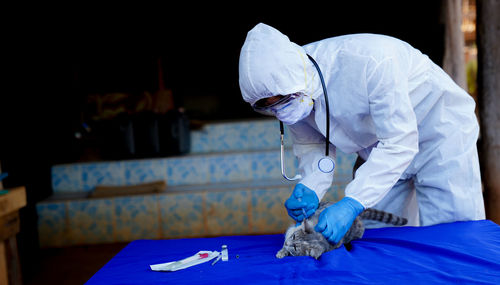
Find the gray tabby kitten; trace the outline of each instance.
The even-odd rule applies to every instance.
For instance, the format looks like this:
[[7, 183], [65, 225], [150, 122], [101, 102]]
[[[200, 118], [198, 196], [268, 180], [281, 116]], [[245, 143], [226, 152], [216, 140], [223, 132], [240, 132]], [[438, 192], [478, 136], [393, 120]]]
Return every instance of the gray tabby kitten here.
[[407, 224], [407, 219], [396, 216], [390, 213], [370, 208], [363, 211], [354, 221], [351, 227], [340, 241], [335, 245], [330, 243], [322, 234], [315, 231], [314, 227], [318, 222], [319, 215], [327, 207], [334, 204], [334, 202], [321, 202], [315, 214], [304, 221], [298, 226], [292, 226], [286, 231], [285, 240], [283, 247], [276, 255], [277, 258], [282, 258], [286, 256], [310, 256], [317, 259], [325, 252], [338, 248], [343, 244], [350, 250], [350, 242], [363, 236], [365, 228], [361, 219], [374, 220], [398, 226]]

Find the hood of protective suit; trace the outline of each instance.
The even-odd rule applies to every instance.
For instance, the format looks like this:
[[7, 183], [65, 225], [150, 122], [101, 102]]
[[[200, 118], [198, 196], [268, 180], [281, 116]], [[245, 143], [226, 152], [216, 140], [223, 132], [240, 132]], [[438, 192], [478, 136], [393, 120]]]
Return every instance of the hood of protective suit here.
[[284, 95], [296, 93], [302, 93], [310, 96], [314, 99], [321, 95], [320, 88], [320, 82], [314, 66], [308, 58], [305, 50], [300, 46], [290, 41], [289, 38], [274, 28], [262, 23], [260, 23], [248, 32], [245, 42], [241, 50], [239, 64], [239, 82], [242, 95], [244, 100], [252, 105], [257, 101], [261, 99], [277, 95]]

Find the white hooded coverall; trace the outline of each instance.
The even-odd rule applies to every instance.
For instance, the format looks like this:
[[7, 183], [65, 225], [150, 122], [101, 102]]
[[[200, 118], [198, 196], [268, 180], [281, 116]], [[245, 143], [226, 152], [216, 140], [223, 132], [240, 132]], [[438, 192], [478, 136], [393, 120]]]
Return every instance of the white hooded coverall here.
[[[381, 209], [408, 218], [410, 225], [430, 225], [447, 222], [484, 219], [485, 217], [476, 144], [479, 128], [474, 111], [475, 105], [474, 100], [424, 54], [403, 41], [387, 36], [371, 34], [358, 34], [335, 37], [308, 44], [302, 47], [292, 42], [278, 30], [261, 23], [254, 27], [248, 34], [241, 51], [239, 64], [240, 86], [244, 100], [252, 105], [260, 99], [278, 95], [301, 93], [311, 96], [314, 101], [314, 109], [308, 117], [289, 126], [293, 139], [293, 150], [299, 161], [299, 171], [303, 178], [300, 182], [315, 192], [320, 200], [332, 184], [333, 173], [325, 174], [318, 170], [318, 160], [324, 156], [326, 123], [325, 104], [320, 79], [314, 66], [307, 57], [307, 53], [316, 60], [323, 74], [329, 97], [330, 119], [330, 154], [334, 159], [336, 147], [346, 153], [356, 153], [367, 161], [356, 171], [355, 178], [346, 186], [345, 195], [358, 201], [366, 208], [371, 207]], [[377, 228], [377, 223], [366, 225]]]

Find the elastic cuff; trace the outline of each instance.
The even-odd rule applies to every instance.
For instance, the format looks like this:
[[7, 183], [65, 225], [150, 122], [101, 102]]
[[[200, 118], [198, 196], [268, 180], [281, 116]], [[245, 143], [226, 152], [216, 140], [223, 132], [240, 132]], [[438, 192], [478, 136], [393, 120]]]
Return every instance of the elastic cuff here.
[[367, 207], [361, 202], [356, 198], [352, 196], [346, 196], [343, 198], [349, 198], [353, 200], [359, 204], [363, 209], [364, 211]]

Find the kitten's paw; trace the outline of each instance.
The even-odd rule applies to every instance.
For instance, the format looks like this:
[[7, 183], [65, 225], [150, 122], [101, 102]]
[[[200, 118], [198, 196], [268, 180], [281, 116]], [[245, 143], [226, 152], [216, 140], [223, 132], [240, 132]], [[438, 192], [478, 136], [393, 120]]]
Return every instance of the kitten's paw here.
[[316, 249], [315, 248], [311, 249], [308, 253], [308, 255], [316, 259], [316, 260], [319, 259], [324, 252], [324, 251], [320, 249]]
[[281, 250], [277, 252], [276, 257], [281, 259], [282, 258], [288, 255], [286, 251], [287, 250], [282, 249]]

